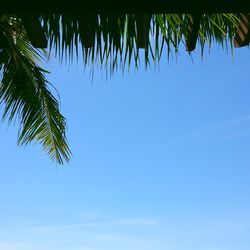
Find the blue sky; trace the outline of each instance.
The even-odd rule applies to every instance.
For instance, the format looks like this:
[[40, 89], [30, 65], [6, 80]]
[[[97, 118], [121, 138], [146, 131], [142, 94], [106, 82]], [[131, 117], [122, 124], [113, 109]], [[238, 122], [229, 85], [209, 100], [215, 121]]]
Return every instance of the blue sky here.
[[1, 142], [0, 189], [0, 249], [7, 250], [156, 250], [249, 250], [250, 238], [250, 107], [248, 71], [249, 67], [249, 50], [246, 48], [235, 50], [234, 58], [215, 46], [210, 54], [206, 53], [202, 61], [197, 50], [193, 55], [193, 62], [184, 50], [177, 61], [172, 60], [170, 64], [163, 58], [159, 68], [146, 71], [142, 68], [137, 72], [133, 70], [123, 75], [119, 71], [107, 80], [104, 73], [97, 69], [92, 82], [89, 77], [89, 69], [83, 70], [81, 65], [60, 66], [56, 60], [52, 60], [47, 67], [51, 72], [49, 78], [59, 92], [62, 104], [62, 111], [68, 122], [68, 138], [73, 154], [72, 160], [63, 167], [56, 167], [42, 151], [39, 145], [32, 145], [21, 148], [16, 147], [17, 126], [0, 125]]

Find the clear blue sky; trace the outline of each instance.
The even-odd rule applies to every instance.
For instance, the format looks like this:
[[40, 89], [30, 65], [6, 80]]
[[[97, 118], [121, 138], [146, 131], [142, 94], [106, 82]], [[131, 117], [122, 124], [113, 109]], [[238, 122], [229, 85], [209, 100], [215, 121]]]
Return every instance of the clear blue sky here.
[[97, 69], [93, 81], [89, 81], [89, 70], [82, 71], [81, 65], [61, 66], [54, 59], [47, 67], [51, 72], [49, 78], [61, 95], [62, 111], [68, 122], [68, 138], [73, 154], [72, 162], [62, 167], [58, 167], [50, 161], [38, 145], [21, 148], [16, 147], [17, 126], [0, 125], [0, 146], [1, 150], [0, 179], [0, 250], [249, 250], [250, 240], [250, 102], [249, 62], [250, 51], [245, 48], [235, 51], [234, 61], [230, 55], [215, 47], [210, 54], [206, 53], [203, 62], [198, 51], [193, 54], [193, 62], [183, 50], [177, 62], [172, 60], [169, 65], [164, 57], [158, 69], [131, 71], [123, 76], [119, 71], [109, 80]]

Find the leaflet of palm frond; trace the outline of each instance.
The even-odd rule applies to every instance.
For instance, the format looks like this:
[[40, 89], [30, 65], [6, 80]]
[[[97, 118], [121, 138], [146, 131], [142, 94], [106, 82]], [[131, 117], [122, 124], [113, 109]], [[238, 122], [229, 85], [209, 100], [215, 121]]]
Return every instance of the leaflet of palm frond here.
[[198, 13], [190, 15], [189, 23], [188, 28], [188, 32], [186, 42], [186, 50], [189, 52], [193, 51], [196, 47], [197, 40], [199, 33], [200, 24], [202, 16], [202, 14]]
[[47, 44], [48, 42], [46, 37], [41, 26], [41, 24], [37, 16], [32, 14], [24, 14], [26, 15], [21, 15], [22, 22], [25, 29], [30, 40], [32, 45], [36, 48], [47, 48]]
[[137, 44], [138, 48], [146, 48], [146, 47], [148, 43], [148, 39], [150, 27], [150, 21], [151, 17], [148, 15], [143, 15], [139, 14], [141, 15], [135, 15], [136, 22], [137, 38]]
[[[113, 45], [115, 47], [119, 50], [121, 46], [121, 40], [123, 36], [124, 32], [125, 23], [125, 19], [124, 15], [108, 14], [110, 15], [100, 15], [100, 25], [103, 31], [108, 34], [110, 41]], [[105, 23], [102, 22], [104, 21]], [[104, 30], [105, 28], [105, 32]]]
[[88, 14], [85, 13], [78, 15], [79, 27], [80, 38], [82, 43], [85, 48], [89, 48], [94, 47], [95, 39], [95, 29], [97, 24], [98, 16], [93, 14]]
[[6, 48], [7, 44], [6, 38], [4, 34], [4, 32], [1, 28], [0, 30], [0, 49]]
[[236, 34], [234, 40], [234, 45], [236, 48], [245, 46], [249, 44], [250, 42], [250, 13], [249, 13], [242, 15], [241, 21], [236, 32]]

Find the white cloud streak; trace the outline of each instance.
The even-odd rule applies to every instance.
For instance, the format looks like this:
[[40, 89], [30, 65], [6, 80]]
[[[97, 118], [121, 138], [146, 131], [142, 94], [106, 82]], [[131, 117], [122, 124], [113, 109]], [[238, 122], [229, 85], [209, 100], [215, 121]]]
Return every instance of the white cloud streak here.
[[[199, 130], [197, 132], [184, 135], [169, 142], [162, 145], [163, 148], [168, 147], [185, 142], [189, 141], [192, 139], [207, 135], [209, 135], [216, 132], [222, 131], [222, 130], [231, 128], [237, 125], [245, 123], [250, 121], [250, 115], [245, 115], [247, 116], [244, 116], [229, 120], [226, 121], [215, 125], [211, 127]], [[244, 133], [243, 133], [243, 134], [247, 135]]]
[[47, 233], [45, 232], [50, 233], [62, 231], [77, 230], [83, 230], [91, 228], [100, 228], [113, 227], [117, 228], [140, 227], [151, 227], [159, 225], [159, 221], [154, 219], [146, 218], [115, 218], [103, 219], [99, 218], [92, 221], [85, 222], [77, 224], [56, 225], [40, 226], [36, 226], [31, 228], [32, 231], [42, 232]]
[[[235, 245], [238, 245], [237, 250], [245, 250], [243, 245], [239, 242], [247, 241], [250, 228], [250, 221], [245, 217], [240, 220], [236, 219], [225, 218], [220, 220], [217, 218], [168, 218], [162, 219], [158, 221], [145, 218], [119, 218], [107, 220], [99, 225], [97, 222], [84, 224], [58, 225], [24, 228], [22, 232], [13, 230], [11, 237], [9, 236], [5, 242], [0, 234], [0, 249], [7, 250], [98, 250], [139, 250], [154, 250], [152, 249], [163, 250], [236, 250]], [[119, 230], [125, 226], [126, 230]], [[148, 223], [150, 226], [148, 231]], [[135, 226], [136, 230], [132, 230]], [[105, 227], [102, 226], [106, 223]]]

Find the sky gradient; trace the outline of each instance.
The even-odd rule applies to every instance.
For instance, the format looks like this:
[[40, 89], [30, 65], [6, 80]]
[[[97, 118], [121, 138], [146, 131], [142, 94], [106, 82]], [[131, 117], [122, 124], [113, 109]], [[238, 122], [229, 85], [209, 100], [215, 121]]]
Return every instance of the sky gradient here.
[[123, 75], [119, 71], [107, 79], [101, 70], [96, 70], [92, 82], [89, 76], [90, 72], [88, 68], [83, 70], [81, 64], [66, 65], [60, 66], [56, 59], [45, 66], [52, 72], [48, 77], [60, 94], [62, 111], [68, 122], [68, 138], [73, 157], [69, 164], [59, 167], [50, 161], [38, 144], [20, 148], [16, 146], [18, 124], [8, 127], [6, 123], [0, 125], [1, 170], [0, 181], [0, 249], [7, 250], [249, 250], [250, 240], [250, 87], [248, 76], [250, 51], [246, 48], [235, 50], [234, 58], [215, 46], [210, 54], [206, 52], [202, 61], [199, 51], [194, 52], [192, 61], [183, 48], [177, 61], [173, 60], [169, 63], [163, 57], [158, 69], [152, 68], [146, 71], [142, 68], [137, 72], [133, 69]]

